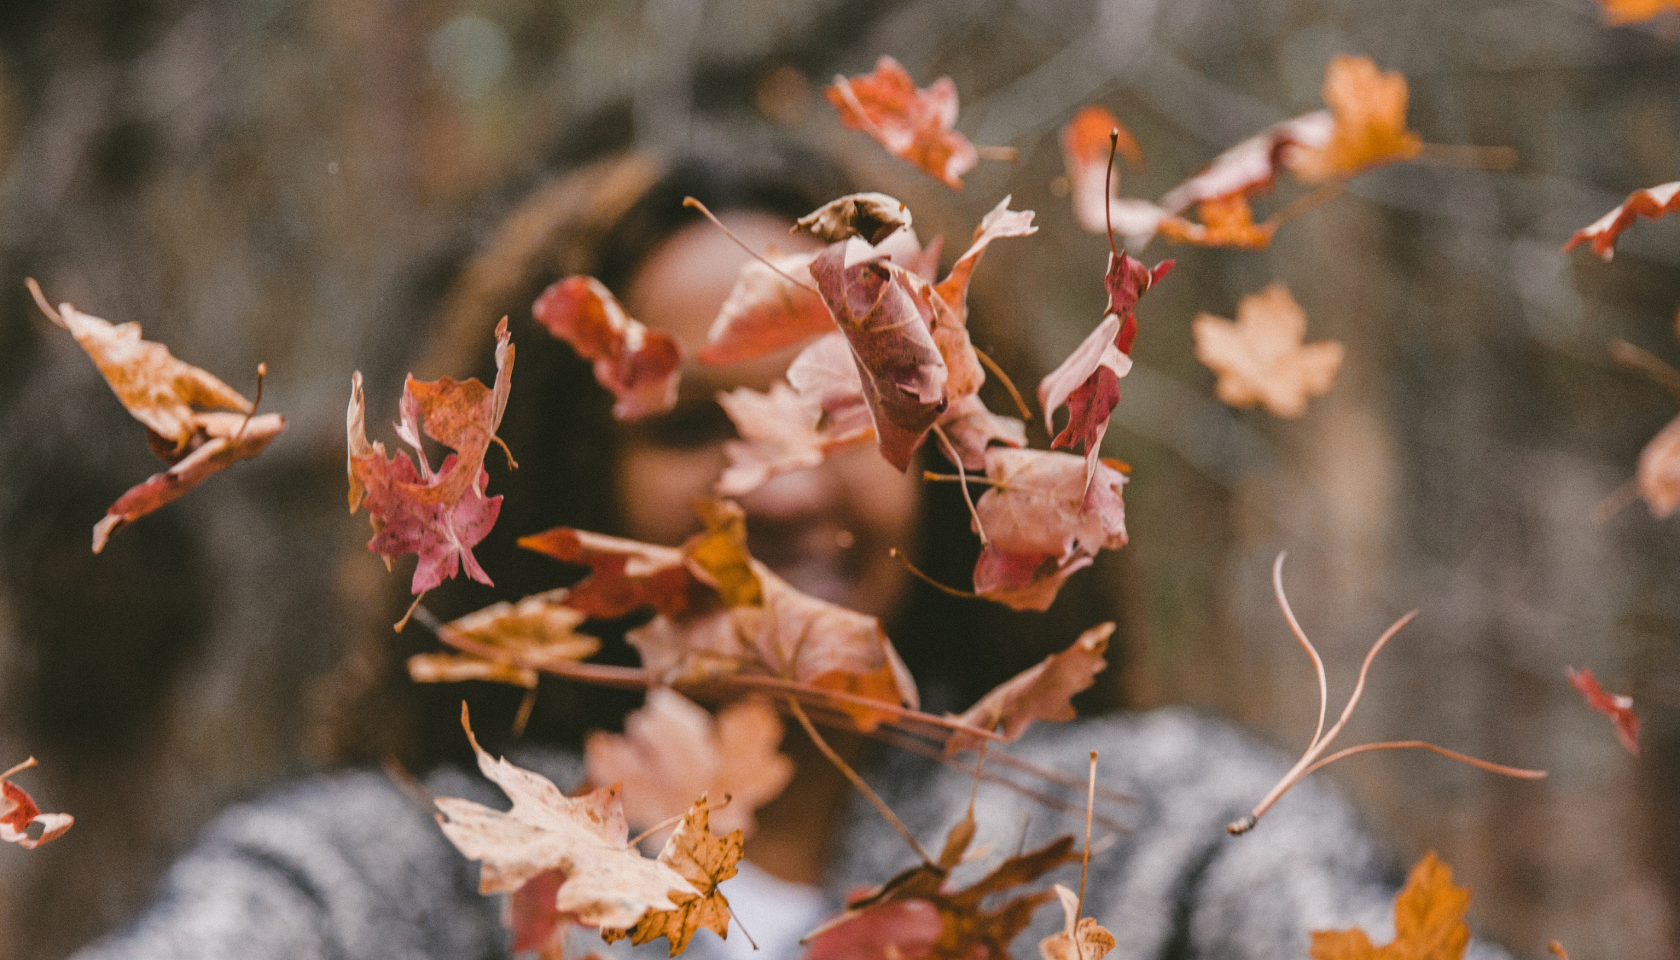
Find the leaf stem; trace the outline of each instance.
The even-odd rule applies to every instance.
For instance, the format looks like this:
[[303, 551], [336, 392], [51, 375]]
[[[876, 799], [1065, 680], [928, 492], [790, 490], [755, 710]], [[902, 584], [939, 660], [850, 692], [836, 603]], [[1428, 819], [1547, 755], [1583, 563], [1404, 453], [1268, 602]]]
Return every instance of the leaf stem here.
[[266, 362], [259, 362], [257, 370], [256, 387], [256, 395], [250, 410], [241, 422], [240, 426], [233, 436], [231, 443], [239, 440], [251, 419], [256, 413], [260, 405], [263, 395], [263, 391], [267, 370]]
[[3, 773], [0, 773], [0, 781], [8, 780], [15, 775], [25, 770], [29, 769], [38, 765], [38, 762], [35, 757], [31, 756], [25, 760], [15, 765]]
[[935, 862], [907, 827], [856, 771], [839, 756], [822, 736], [806, 715], [796, 699], [788, 697], [786, 701], [791, 712], [799, 722], [811, 740], [831, 763], [858, 789], [907, 842], [925, 865], [934, 866]]
[[1520, 160], [1516, 149], [1506, 146], [1456, 145], [1426, 143], [1412, 162], [1435, 166], [1495, 170], [1512, 170]]
[[753, 249], [738, 237], [726, 226], [699, 200], [691, 196], [686, 196], [683, 202], [684, 207], [696, 209], [722, 231], [730, 239], [751, 256], [787, 281], [820, 297], [820, 290], [793, 277], [771, 262], [765, 257]]
[[1105, 226], [1112, 257], [1118, 259], [1120, 255], [1115, 240], [1114, 229], [1112, 223], [1112, 214], [1114, 190], [1112, 177], [1119, 136], [1119, 128], [1112, 128], [1109, 135], [1110, 143], [1110, 150], [1105, 171], [1104, 196], [1105, 208]]
[[966, 469], [959, 452], [939, 425], [935, 424], [932, 431], [940, 443], [942, 451], [957, 469], [963, 497], [973, 520], [975, 529], [983, 546], [989, 545], [989, 540], [969, 489]]
[[[1089, 768], [1085, 832], [1078, 903], [1075, 914], [1077, 931], [1077, 918], [1083, 914], [1083, 903], [1085, 896], [1089, 862], [1091, 850], [1090, 845], [1091, 829], [1094, 807], [1096, 771], [1098, 751], [1092, 750], [1089, 755]], [[1074, 940], [1082, 958], [1084, 954], [1076, 933]]]
[[1609, 349], [1612, 361], [1646, 375], [1650, 380], [1676, 398], [1680, 400], [1680, 372], [1654, 354], [1625, 340], [1617, 339], [1612, 342]]
[[1014, 162], [1018, 160], [1019, 154], [1018, 149], [1012, 146], [992, 145], [975, 145], [976, 155], [978, 159], [1007, 162]]
[[986, 353], [974, 346], [974, 352], [980, 361], [1003, 385], [1015, 404], [1024, 422], [1032, 422], [1033, 416], [1024, 398], [1006, 372]]
[[979, 599], [979, 594], [954, 588], [941, 583], [919, 569], [900, 551], [896, 548], [892, 548], [888, 551], [890, 556], [899, 560], [908, 572], [925, 583], [951, 596], [972, 599]]
[[1537, 780], [1549, 776], [1547, 771], [1513, 767], [1479, 759], [1423, 741], [1409, 740], [1374, 743], [1346, 748], [1314, 763], [1304, 773], [1308, 775], [1343, 758], [1371, 751], [1399, 749], [1423, 749], [1486, 771], [1518, 779]]

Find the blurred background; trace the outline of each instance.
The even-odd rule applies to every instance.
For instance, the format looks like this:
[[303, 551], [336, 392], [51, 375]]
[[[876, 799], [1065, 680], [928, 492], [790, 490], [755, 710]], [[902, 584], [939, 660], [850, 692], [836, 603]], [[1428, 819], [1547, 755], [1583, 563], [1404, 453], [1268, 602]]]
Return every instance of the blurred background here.
[[[1680, 930], [1680, 528], [1634, 504], [1607, 518], [1594, 513], [1631, 475], [1640, 447], [1675, 414], [1676, 399], [1608, 359], [1618, 337], [1679, 363], [1680, 221], [1635, 225], [1611, 264], [1559, 245], [1634, 189], [1680, 178], [1680, 20], [1610, 29], [1593, 0], [1453, 3], [1423, 0], [908, 0], [904, 2], [444, 0], [13, 0], [0, 22], [0, 767], [33, 753], [44, 765], [21, 782], [48, 809], [75, 813], [76, 829], [40, 852], [0, 851], [0, 960], [58, 958], [137, 911], [160, 873], [222, 806], [332, 762], [311, 715], [361, 618], [326, 601], [350, 581], [386, 576], [343, 506], [343, 409], [351, 369], [392, 387], [424, 350], [417, 317], [391, 294], [419, 282], [440, 251], [477, 237], [489, 199], [565, 161], [587, 116], [628, 110], [636, 145], [656, 155], [687, 146], [696, 109], [754, 116], [838, 157], [863, 183], [909, 202], [924, 238], [943, 231], [949, 252], [1004, 193], [1038, 214], [1039, 236], [995, 247], [978, 279], [981, 297], [1027, 325], [987, 334], [1047, 369], [1098, 321], [1106, 241], [1079, 231], [1067, 197], [1056, 133], [1081, 104], [1105, 104], [1137, 135], [1148, 165], [1123, 177], [1125, 195], [1155, 197], [1264, 124], [1318, 107], [1324, 66], [1337, 53], [1365, 54], [1411, 81], [1410, 125], [1431, 143], [1512, 146], [1521, 162], [1505, 172], [1408, 165], [1361, 176], [1343, 197], [1287, 225], [1266, 253], [1150, 246], [1144, 259], [1178, 258], [1179, 269], [1143, 303], [1139, 344], [1105, 450], [1135, 468], [1127, 494], [1131, 544], [1091, 575], [1116, 578], [1121, 628], [1108, 683], [1134, 707], [1187, 703], [1235, 719], [1291, 753], [1305, 742], [1316, 712], [1312, 674], [1270, 597], [1271, 559], [1287, 548], [1286, 584], [1343, 697], [1369, 642], [1401, 612], [1423, 611], [1381, 658], [1346, 742], [1413, 737], [1553, 774], [1538, 784], [1502, 780], [1420, 753], [1359, 757], [1326, 774], [1352, 794], [1404, 863], [1435, 848], [1475, 890], [1472, 922], [1523, 955], [1559, 938], [1577, 960], [1676, 960]], [[249, 394], [259, 360], [270, 365], [264, 408], [286, 413], [291, 427], [271, 448], [89, 553], [90, 528], [116, 496], [158, 466], [82, 351], [29, 306], [24, 276], [97, 316], [126, 321]], [[1310, 316], [1309, 339], [1341, 339], [1348, 356], [1335, 389], [1295, 422], [1223, 407], [1191, 351], [1190, 318], [1203, 310], [1230, 317], [1239, 298], [1284, 280]], [[983, 162], [956, 194], [839, 125], [819, 89], [835, 72], [862, 73], [891, 53], [923, 84], [949, 74], [962, 95], [961, 129], [978, 143], [1019, 149], [1016, 163]], [[1634, 760], [1564, 680], [1564, 666], [1591, 667], [1612, 691], [1632, 693], [1644, 719], [1643, 756]]]

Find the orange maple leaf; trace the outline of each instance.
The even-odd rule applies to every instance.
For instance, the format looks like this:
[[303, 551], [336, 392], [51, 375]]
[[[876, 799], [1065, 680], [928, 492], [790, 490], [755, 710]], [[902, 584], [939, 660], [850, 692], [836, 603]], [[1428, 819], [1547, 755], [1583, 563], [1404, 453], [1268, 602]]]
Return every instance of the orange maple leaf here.
[[1273, 220], [1255, 224], [1251, 206], [1246, 196], [1238, 193], [1200, 201], [1197, 205], [1198, 223], [1176, 215], [1163, 218], [1159, 225], [1160, 233], [1169, 240], [1201, 246], [1246, 249], [1264, 249], [1268, 247], [1278, 226]]
[[1307, 316], [1282, 283], [1274, 283], [1259, 293], [1247, 296], [1239, 304], [1235, 323], [1204, 313], [1195, 317], [1192, 328], [1197, 358], [1218, 375], [1217, 392], [1223, 402], [1237, 408], [1261, 404], [1276, 417], [1295, 418], [1304, 414], [1307, 400], [1330, 390], [1343, 358], [1343, 346], [1336, 341], [1304, 344]]
[[1471, 897], [1471, 890], [1453, 885], [1451, 869], [1430, 852], [1412, 870], [1395, 903], [1396, 940], [1381, 947], [1374, 946], [1365, 932], [1357, 928], [1343, 931], [1313, 931], [1310, 953], [1312, 960], [1461, 960], [1470, 939], [1470, 930], [1464, 919]]
[[1309, 183], [1356, 175], [1377, 166], [1412, 159], [1424, 149], [1421, 138], [1406, 129], [1406, 115], [1409, 95], [1406, 80], [1399, 72], [1382, 73], [1370, 58], [1339, 55], [1328, 65], [1321, 93], [1335, 120], [1327, 143], [1320, 145], [1296, 145], [1283, 155], [1285, 163], [1296, 176]]
[[1665, 12], [1680, 10], [1680, 0], [1600, 0], [1606, 23], [1612, 26], [1619, 26], [1652, 19]]
[[871, 74], [848, 78], [840, 74], [823, 92], [838, 112], [842, 125], [867, 133], [890, 152], [914, 164], [954, 189], [962, 188], [961, 176], [975, 167], [979, 156], [973, 144], [954, 128], [959, 108], [956, 87], [949, 77], [941, 77], [925, 89], [918, 90], [905, 68], [891, 57], [882, 56]]
[[1566, 253], [1584, 241], [1590, 241], [1593, 252], [1607, 261], [1613, 257], [1615, 244], [1619, 236], [1639, 217], [1656, 219], [1680, 209], [1680, 180], [1633, 191], [1624, 202], [1611, 210], [1597, 221], [1572, 235], [1562, 249]]

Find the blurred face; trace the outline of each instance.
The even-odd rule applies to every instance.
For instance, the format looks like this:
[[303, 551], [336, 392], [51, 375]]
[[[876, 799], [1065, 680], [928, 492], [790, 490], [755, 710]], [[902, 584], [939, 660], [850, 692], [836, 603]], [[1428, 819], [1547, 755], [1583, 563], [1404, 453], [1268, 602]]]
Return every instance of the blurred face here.
[[[919, 501], [917, 480], [895, 470], [868, 444], [837, 452], [818, 468], [780, 475], [739, 501], [748, 514], [750, 551], [798, 589], [869, 614], [886, 615], [905, 587], [905, 574], [887, 550], [911, 548]], [[684, 372], [678, 406], [668, 414], [622, 427], [617, 485], [629, 537], [655, 543], [674, 544], [699, 528], [689, 503], [709, 496], [727, 461], [722, 445], [736, 433], [714, 397], [739, 385], [766, 390], [797, 353], [797, 348], [749, 363], [709, 369], [692, 363]], [[691, 357], [699, 348], [748, 255], [708, 222], [684, 227], [659, 247], [629, 279], [623, 303], [630, 314], [648, 325], [674, 334]], [[763, 213], [724, 214], [723, 221], [753, 249], [796, 249], [810, 242], [789, 235], [787, 222]]]

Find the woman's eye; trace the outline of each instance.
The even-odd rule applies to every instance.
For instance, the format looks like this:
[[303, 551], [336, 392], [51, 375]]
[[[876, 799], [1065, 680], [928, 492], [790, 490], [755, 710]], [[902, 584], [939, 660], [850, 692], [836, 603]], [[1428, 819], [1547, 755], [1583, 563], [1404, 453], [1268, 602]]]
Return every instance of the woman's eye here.
[[635, 441], [655, 446], [677, 449], [690, 449], [715, 445], [736, 437], [736, 429], [720, 405], [711, 401], [697, 401], [690, 403], [681, 403], [669, 413], [643, 421], [632, 426], [631, 435]]

